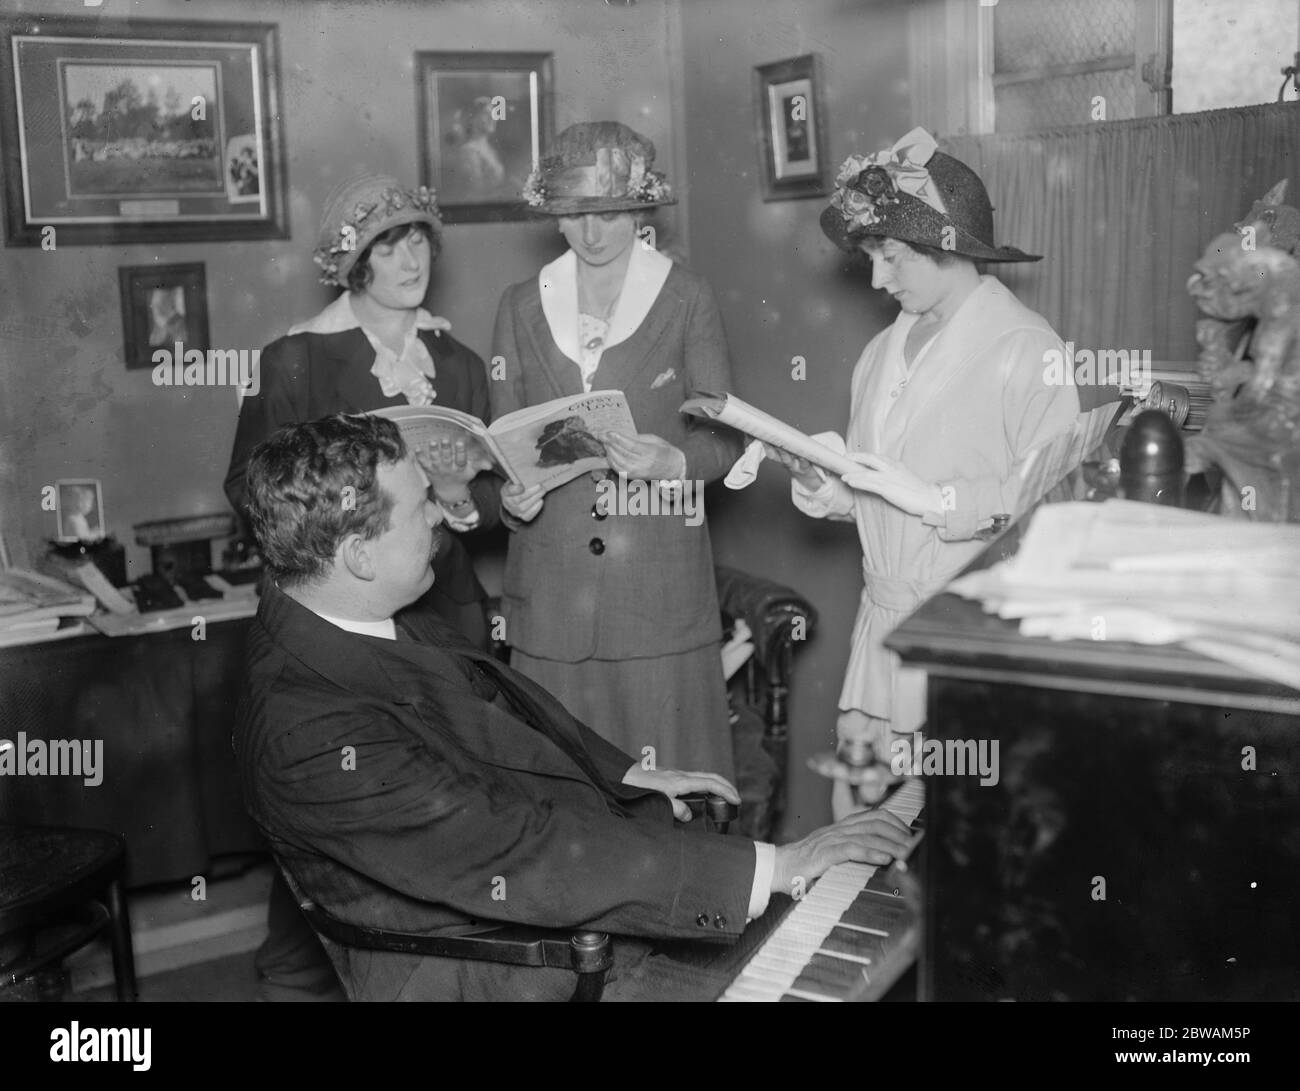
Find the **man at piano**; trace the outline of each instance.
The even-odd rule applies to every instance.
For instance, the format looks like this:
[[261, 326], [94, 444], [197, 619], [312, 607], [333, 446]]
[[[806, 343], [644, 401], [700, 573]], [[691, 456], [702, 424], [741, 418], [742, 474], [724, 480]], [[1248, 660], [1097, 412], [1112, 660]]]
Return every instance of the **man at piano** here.
[[[493, 920], [556, 927], [586, 926], [632, 938], [732, 938], [765, 909], [771, 892], [795, 892], [839, 862], [886, 863], [908, 845], [907, 826], [886, 811], [860, 812], [791, 845], [774, 846], [691, 830], [682, 794], [705, 791], [739, 802], [734, 786], [714, 774], [647, 769], [569, 715], [545, 690], [480, 651], [435, 618], [401, 611], [428, 589], [441, 512], [428, 498], [427, 481], [391, 421], [341, 415], [284, 429], [256, 449], [247, 471], [250, 518], [270, 575], [248, 642], [248, 682], [233, 739], [250, 812], [299, 888], [334, 916], [351, 923], [407, 932], [454, 933], [473, 921]], [[561, 999], [573, 990], [568, 972], [348, 949], [336, 965], [352, 999]], [[620, 938], [605, 996], [641, 999], [652, 961], [646, 943]]]

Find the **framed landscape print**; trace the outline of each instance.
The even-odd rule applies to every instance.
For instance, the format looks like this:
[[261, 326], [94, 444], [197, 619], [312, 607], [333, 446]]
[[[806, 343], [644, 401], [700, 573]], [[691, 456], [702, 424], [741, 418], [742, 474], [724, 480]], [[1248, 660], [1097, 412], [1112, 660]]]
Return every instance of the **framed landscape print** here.
[[210, 347], [206, 293], [205, 268], [201, 262], [184, 264], [120, 267], [119, 275], [124, 341], [124, 357], [128, 369], [150, 368], [154, 367], [153, 354], [163, 348], [177, 358], [184, 356], [175, 349], [179, 342], [185, 350], [194, 349], [206, 352]]
[[422, 183], [436, 190], [444, 220], [450, 223], [519, 220], [528, 216], [521, 192], [528, 176], [552, 136], [552, 54], [546, 53], [416, 52], [417, 105]]
[[830, 192], [825, 117], [819, 59], [814, 53], [755, 67], [755, 109], [758, 145], [762, 161], [760, 174], [764, 200], [822, 196]]
[[0, 19], [0, 142], [2, 146], [7, 243], [11, 246], [287, 238], [286, 185], [279, 105], [278, 38], [275, 25], [263, 24], [9, 16]]

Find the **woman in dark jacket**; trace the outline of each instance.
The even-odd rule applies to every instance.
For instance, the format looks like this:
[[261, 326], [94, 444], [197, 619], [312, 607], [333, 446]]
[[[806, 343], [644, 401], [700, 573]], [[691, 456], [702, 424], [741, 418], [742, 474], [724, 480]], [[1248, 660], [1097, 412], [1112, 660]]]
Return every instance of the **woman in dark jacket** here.
[[[243, 401], [225, 491], [235, 509], [244, 514], [246, 462], [253, 448], [282, 426], [341, 412], [357, 413], [390, 406], [439, 404], [488, 419], [490, 411], [485, 367], [480, 357], [450, 335], [450, 323], [422, 308], [432, 265], [438, 254], [442, 226], [433, 194], [428, 189], [407, 190], [390, 177], [367, 176], [342, 185], [327, 202], [314, 259], [323, 271], [322, 281], [346, 289], [332, 304], [267, 347], [261, 355], [261, 390]], [[443, 534], [434, 562], [435, 584], [416, 607], [433, 609], [478, 645], [486, 645], [485, 594], [458, 533]], [[424, 458], [432, 483], [449, 528], [460, 533], [493, 523], [499, 509], [490, 475], [474, 476], [479, 469], [451, 450], [438, 466]]]
[[561, 133], [524, 192], [535, 211], [554, 217], [570, 248], [535, 277], [507, 289], [499, 307], [492, 352], [504, 365], [504, 379], [490, 383], [495, 416], [565, 395], [604, 390], [624, 392], [638, 435], [600, 434], [614, 474], [584, 475], [546, 494], [505, 485], [501, 495], [512, 531], [503, 586], [503, 605], [513, 665], [556, 695], [577, 718], [645, 763], [735, 775], [720, 652], [720, 626], [712, 552], [703, 510], [703, 485], [722, 476], [740, 454], [739, 436], [681, 413], [681, 402], [697, 392], [730, 389], [729, 358], [720, 315], [707, 282], [638, 239], [638, 215], [673, 199], [662, 176], [653, 170], [654, 144], [622, 124], [600, 122], [575, 125]]

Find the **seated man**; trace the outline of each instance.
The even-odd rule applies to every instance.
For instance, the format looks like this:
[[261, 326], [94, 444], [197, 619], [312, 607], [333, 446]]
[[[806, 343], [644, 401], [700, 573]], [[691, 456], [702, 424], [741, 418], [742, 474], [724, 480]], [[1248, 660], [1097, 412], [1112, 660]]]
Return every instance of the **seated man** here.
[[[843, 860], [885, 863], [908, 843], [908, 829], [886, 812], [861, 813], [781, 848], [687, 830], [673, 819], [690, 817], [677, 795], [706, 790], [739, 802], [734, 787], [715, 775], [648, 770], [577, 721], [542, 688], [486, 655], [433, 616], [398, 613], [429, 588], [440, 512], [394, 423], [378, 418], [336, 416], [282, 430], [255, 450], [248, 471], [250, 518], [271, 576], [248, 640], [248, 686], [234, 735], [249, 810], [300, 887], [330, 913], [345, 921], [399, 931], [453, 933], [478, 920], [590, 928], [632, 936], [672, 938], [735, 935], [765, 907], [770, 891], [790, 891], [797, 876], [809, 881]], [[560, 999], [573, 989], [569, 972], [348, 949], [337, 968], [356, 999]], [[644, 945], [620, 940], [605, 992], [611, 998], [634, 995]]]

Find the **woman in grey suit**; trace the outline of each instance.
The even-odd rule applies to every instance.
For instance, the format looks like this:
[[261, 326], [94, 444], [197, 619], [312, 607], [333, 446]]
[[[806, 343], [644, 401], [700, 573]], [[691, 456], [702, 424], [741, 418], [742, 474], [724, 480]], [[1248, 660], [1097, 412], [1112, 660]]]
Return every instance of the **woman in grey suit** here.
[[535, 277], [507, 289], [499, 306], [493, 345], [494, 366], [504, 365], [504, 377], [489, 383], [493, 417], [564, 395], [617, 388], [625, 393], [639, 434], [602, 434], [614, 474], [585, 475], [543, 496], [538, 489], [503, 488], [502, 503], [512, 533], [502, 591], [507, 640], [513, 648], [512, 665], [550, 690], [582, 721], [648, 765], [734, 774], [728, 715], [720, 658], [720, 630], [711, 547], [702, 505], [702, 485], [723, 475], [740, 453], [739, 436], [682, 415], [679, 405], [696, 392], [730, 389], [728, 347], [709, 284], [638, 238], [639, 214], [674, 200], [661, 174], [652, 170], [654, 145], [621, 123], [596, 122], [566, 128], [524, 190], [534, 211], [555, 217], [570, 249]]

